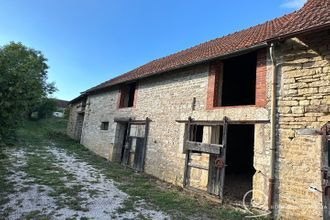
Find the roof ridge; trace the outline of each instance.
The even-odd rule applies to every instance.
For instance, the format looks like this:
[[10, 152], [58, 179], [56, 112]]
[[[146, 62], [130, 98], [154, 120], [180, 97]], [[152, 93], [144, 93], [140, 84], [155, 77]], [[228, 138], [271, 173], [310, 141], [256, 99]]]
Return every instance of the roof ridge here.
[[330, 24], [330, 8], [329, 10], [330, 0], [308, 0], [301, 9], [285, 14], [281, 16], [235, 32], [224, 35], [196, 45], [150, 61], [134, 69], [95, 86], [85, 91], [87, 93], [112, 86], [121, 83], [160, 73], [179, 68], [196, 63], [220, 57], [226, 54], [232, 53], [238, 50], [246, 49], [256, 45], [271, 41], [279, 37], [283, 37], [294, 34], [324, 25]]

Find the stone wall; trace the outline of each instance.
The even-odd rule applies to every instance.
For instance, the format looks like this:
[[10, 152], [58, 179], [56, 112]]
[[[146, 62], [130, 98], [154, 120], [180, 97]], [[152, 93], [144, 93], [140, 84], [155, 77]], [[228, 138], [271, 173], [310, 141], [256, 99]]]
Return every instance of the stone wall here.
[[[143, 79], [137, 83], [137, 99], [134, 107], [130, 108], [118, 108], [119, 92], [118, 88], [113, 88], [109, 91], [88, 96], [82, 139], [82, 144], [105, 158], [112, 160], [113, 156], [113, 149], [116, 142], [116, 130], [120, 125], [114, 122], [114, 117], [131, 117], [140, 120], [149, 117], [151, 120], [147, 148], [145, 166], [145, 172], [168, 182], [178, 185], [182, 185], [183, 177], [185, 153], [184, 152], [184, 143], [185, 125], [176, 122], [176, 120], [187, 120], [189, 116], [197, 120], [222, 120], [225, 115], [232, 120], [269, 120], [270, 81], [271, 77], [270, 71], [264, 72], [266, 76], [265, 81], [267, 81], [266, 90], [267, 98], [265, 103], [266, 107], [249, 106], [231, 107], [219, 107], [212, 109], [207, 109], [207, 96], [209, 85], [209, 64], [204, 64]], [[264, 176], [269, 174], [269, 151], [270, 145], [269, 128], [269, 124], [263, 125], [256, 125], [254, 166], [257, 171], [254, 177], [254, 188], [263, 192], [267, 192], [267, 178]], [[192, 178], [191, 182], [194, 186], [202, 189], [206, 189], [207, 179], [207, 172], [194, 170], [192, 174]], [[208, 156], [195, 156], [196, 162], [206, 165], [208, 165]], [[109, 130], [105, 131], [100, 130], [100, 125], [102, 121], [110, 121]], [[196, 101], [194, 109], [192, 107], [194, 97]]]
[[82, 104], [82, 102], [78, 102], [74, 103], [71, 103], [69, 109], [69, 119], [67, 127], [67, 134], [72, 138], [76, 140], [80, 141], [82, 130], [84, 118], [84, 114]]
[[311, 190], [310, 187], [314, 187], [321, 191], [321, 169], [324, 165], [322, 159], [322, 147], [319, 135], [304, 135], [303, 129], [315, 129], [319, 130], [326, 122], [330, 121], [329, 107], [330, 105], [330, 31], [324, 31], [317, 33], [311, 34], [287, 40], [277, 48], [278, 60], [280, 64], [280, 70], [278, 88], [279, 93], [278, 96], [278, 145], [279, 149], [277, 161], [277, 177], [276, 188], [278, 188], [277, 206], [277, 211], [280, 216], [287, 219], [322, 219], [322, 195], [320, 192]]
[[[114, 122], [114, 118], [122, 116], [128, 117], [132, 116], [133, 109], [129, 108], [118, 110], [119, 93], [118, 89], [114, 89], [109, 91], [89, 96], [87, 102], [85, 113], [85, 119], [84, 123], [81, 143], [96, 153], [108, 159], [112, 159], [113, 147], [115, 142], [116, 128], [117, 124]], [[101, 130], [100, 126], [102, 122], [109, 122], [109, 130]]]

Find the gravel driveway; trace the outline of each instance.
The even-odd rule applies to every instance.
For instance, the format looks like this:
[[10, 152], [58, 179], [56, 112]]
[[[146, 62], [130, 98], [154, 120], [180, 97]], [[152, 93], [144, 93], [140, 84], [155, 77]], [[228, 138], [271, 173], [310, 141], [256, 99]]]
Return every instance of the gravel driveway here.
[[129, 195], [117, 188], [119, 183], [107, 178], [92, 166], [85, 162], [76, 158], [65, 151], [54, 146], [46, 146], [36, 150], [31, 150], [31, 148], [23, 148], [7, 150], [6, 153], [9, 158], [10, 164], [8, 181], [12, 183], [14, 191], [8, 195], [8, 202], [0, 207], [0, 213], [8, 219], [117, 219], [167, 219], [171, 218], [167, 214], [157, 210], [153, 205], [149, 204], [142, 200], [132, 202]]

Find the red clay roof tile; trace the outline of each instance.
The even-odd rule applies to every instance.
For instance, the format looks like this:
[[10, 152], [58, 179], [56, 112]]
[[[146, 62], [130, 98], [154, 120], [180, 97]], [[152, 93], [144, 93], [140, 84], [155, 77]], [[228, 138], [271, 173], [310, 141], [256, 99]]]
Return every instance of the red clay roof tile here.
[[165, 72], [209, 60], [242, 50], [265, 43], [276, 38], [283, 37], [330, 24], [330, 8], [329, 4], [330, 0], [310, 0], [299, 10], [292, 13], [255, 26], [229, 35], [212, 40], [190, 48], [156, 60], [150, 62], [124, 74], [100, 84], [85, 91], [85, 93], [93, 92], [102, 89], [121, 83]]

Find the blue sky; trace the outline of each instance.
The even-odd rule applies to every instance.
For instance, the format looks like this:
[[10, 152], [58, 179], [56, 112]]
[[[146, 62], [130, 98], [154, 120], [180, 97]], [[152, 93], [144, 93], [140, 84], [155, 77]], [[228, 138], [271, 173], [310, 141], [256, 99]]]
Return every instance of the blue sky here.
[[0, 0], [0, 46], [12, 41], [21, 42], [26, 45], [41, 51], [48, 60], [49, 70], [49, 81], [55, 81], [59, 90], [54, 97], [69, 100], [79, 95], [83, 91], [97, 84], [133, 69], [147, 62], [195, 45], [257, 24], [293, 11], [301, 7], [305, 0], [273, 0], [269, 1], [253, 0], [237, 0], [233, 1], [215, 0], [27, 0]]

